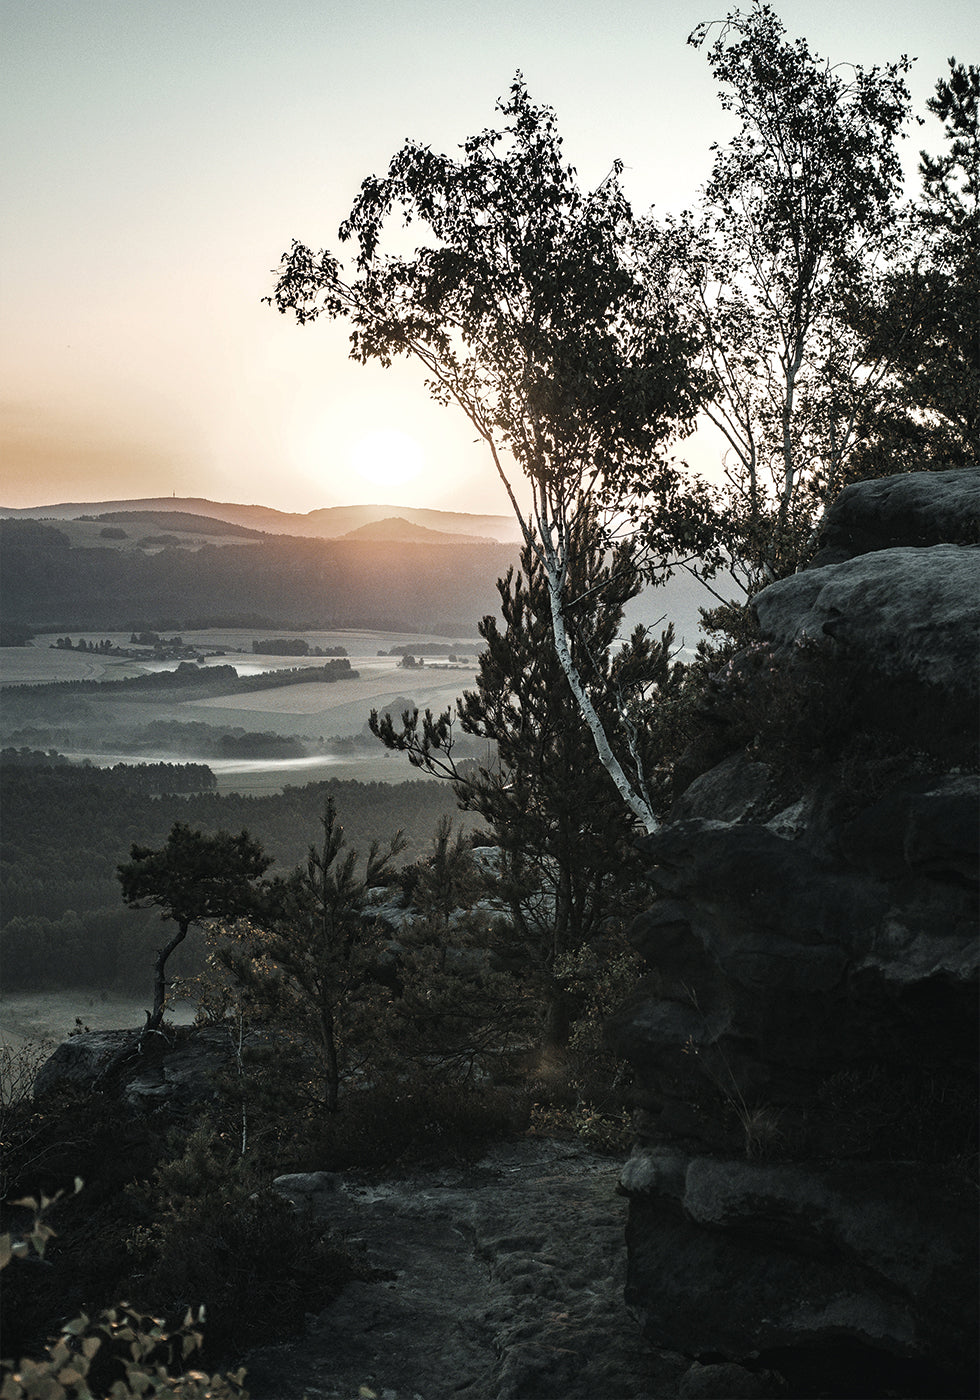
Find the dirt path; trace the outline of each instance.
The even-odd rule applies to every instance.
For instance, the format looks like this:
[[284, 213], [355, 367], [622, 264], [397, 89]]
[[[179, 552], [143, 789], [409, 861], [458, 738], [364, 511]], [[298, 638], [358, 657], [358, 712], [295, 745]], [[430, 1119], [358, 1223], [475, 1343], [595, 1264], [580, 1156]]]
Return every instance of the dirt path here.
[[352, 1400], [371, 1392], [380, 1400], [517, 1400], [547, 1396], [562, 1400], [632, 1400], [673, 1395], [686, 1362], [650, 1353], [623, 1302], [625, 1200], [615, 1194], [618, 1161], [594, 1155], [576, 1143], [534, 1140], [499, 1146], [473, 1168], [426, 1173], [376, 1187], [344, 1185], [305, 1198], [388, 1278], [349, 1285], [340, 1298], [314, 1319], [300, 1342], [259, 1349], [246, 1358], [248, 1389], [255, 1400]]

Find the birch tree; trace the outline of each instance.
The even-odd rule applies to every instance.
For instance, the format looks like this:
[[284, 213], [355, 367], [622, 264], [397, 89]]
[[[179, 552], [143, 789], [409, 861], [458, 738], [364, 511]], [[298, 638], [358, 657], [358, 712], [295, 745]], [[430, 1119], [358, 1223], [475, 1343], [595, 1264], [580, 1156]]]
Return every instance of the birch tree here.
[[944, 144], [937, 154], [920, 151], [920, 190], [911, 210], [908, 251], [888, 279], [877, 303], [853, 304], [852, 323], [867, 338], [867, 355], [875, 360], [887, 355], [892, 361], [884, 404], [867, 416], [856, 460], [861, 475], [872, 476], [903, 470], [975, 465], [980, 459], [980, 133], [980, 68], [948, 59], [948, 75], [939, 80], [926, 109], [943, 123]]
[[[647, 502], [656, 499], [659, 523], [680, 551], [699, 552], [699, 518], [665, 449], [675, 431], [692, 426], [701, 395], [691, 340], [675, 311], [665, 245], [640, 231], [619, 183], [619, 162], [594, 190], [582, 190], [564, 157], [552, 109], [532, 104], [520, 74], [497, 109], [502, 123], [467, 140], [457, 158], [410, 141], [392, 158], [386, 176], [367, 178], [338, 238], [356, 249], [350, 272], [333, 253], [295, 242], [282, 260], [273, 302], [305, 323], [323, 315], [348, 321], [352, 356], [388, 365], [400, 354], [424, 365], [428, 390], [437, 401], [462, 411], [483, 443], [522, 529], [524, 541], [547, 578], [554, 648], [602, 763], [636, 819], [652, 831], [657, 817], [612, 742], [577, 666], [572, 643], [574, 599], [570, 585], [571, 543], [577, 518], [605, 498], [616, 504], [639, 491]], [[383, 251], [384, 236], [398, 217], [428, 239], [407, 256]]]
[[[571, 998], [559, 971], [563, 963], [601, 937], [606, 922], [632, 910], [643, 864], [634, 845], [634, 821], [597, 760], [590, 734], [575, 705], [554, 648], [547, 578], [531, 552], [524, 548], [520, 571], [510, 570], [497, 584], [500, 616], [486, 615], [478, 627], [485, 646], [479, 658], [476, 686], [440, 715], [408, 709], [397, 724], [390, 714], [371, 713], [370, 728], [390, 748], [405, 753], [417, 768], [452, 782], [461, 810], [478, 813], [489, 826], [501, 858], [493, 892], [508, 903], [513, 927], [546, 1005], [546, 1044], [563, 1045], [569, 1034]], [[574, 663], [632, 780], [656, 814], [670, 805], [664, 750], [671, 747], [661, 721], [676, 711], [683, 667], [672, 659], [673, 633], [669, 627], [658, 640], [642, 627], [620, 646], [624, 605], [641, 589], [640, 573], [615, 553], [605, 560], [595, 542], [579, 533], [573, 540], [571, 585], [578, 599], [572, 643]], [[485, 761], [456, 760], [458, 732], [486, 744]]]
[[[874, 303], [885, 272], [901, 251], [899, 138], [909, 117], [908, 58], [882, 67], [834, 66], [811, 51], [805, 39], [790, 40], [773, 8], [757, 3], [749, 12], [733, 11], [723, 22], [699, 24], [687, 42], [705, 48], [724, 110], [733, 114], [739, 127], [729, 144], [717, 146], [699, 211], [672, 222], [687, 308], [713, 392], [704, 412], [724, 438], [730, 549], [734, 570], [748, 593], [801, 565], [818, 511], [843, 485], [848, 459], [860, 437], [860, 424], [880, 397], [901, 338], [871, 349], [851, 321], [854, 303]], [[659, 246], [664, 233], [654, 226], [651, 236]]]

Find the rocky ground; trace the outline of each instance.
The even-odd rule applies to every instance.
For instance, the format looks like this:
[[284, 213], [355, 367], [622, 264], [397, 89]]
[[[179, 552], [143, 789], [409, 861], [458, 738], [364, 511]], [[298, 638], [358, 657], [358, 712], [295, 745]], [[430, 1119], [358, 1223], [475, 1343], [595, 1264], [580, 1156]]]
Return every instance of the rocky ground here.
[[433, 1171], [378, 1185], [357, 1184], [328, 1173], [280, 1179], [280, 1189], [332, 1224], [381, 1276], [349, 1285], [334, 1303], [313, 1319], [301, 1341], [257, 1350], [244, 1360], [252, 1400], [349, 1400], [374, 1393], [381, 1400], [516, 1400], [520, 1397], [559, 1397], [563, 1400], [634, 1400], [694, 1393], [688, 1360], [650, 1352], [623, 1302], [625, 1200], [615, 1193], [620, 1161], [592, 1153], [575, 1141], [526, 1140], [497, 1146], [475, 1167]]

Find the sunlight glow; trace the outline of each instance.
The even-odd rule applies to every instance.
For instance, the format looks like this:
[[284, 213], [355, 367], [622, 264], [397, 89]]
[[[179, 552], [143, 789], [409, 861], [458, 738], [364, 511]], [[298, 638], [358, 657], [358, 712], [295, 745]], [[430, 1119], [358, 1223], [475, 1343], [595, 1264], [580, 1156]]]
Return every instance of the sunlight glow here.
[[417, 477], [423, 467], [423, 450], [416, 439], [401, 431], [385, 429], [372, 432], [359, 439], [352, 447], [350, 455], [354, 470], [364, 479], [379, 487], [400, 486]]

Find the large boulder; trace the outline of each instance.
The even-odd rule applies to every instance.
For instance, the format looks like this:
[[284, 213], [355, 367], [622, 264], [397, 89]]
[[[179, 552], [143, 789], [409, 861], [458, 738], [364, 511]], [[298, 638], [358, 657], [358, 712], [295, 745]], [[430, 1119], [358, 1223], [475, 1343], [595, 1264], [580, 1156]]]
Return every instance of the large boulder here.
[[780, 580], [760, 592], [752, 602], [763, 638], [782, 650], [816, 641], [835, 647], [836, 664], [860, 677], [865, 704], [874, 708], [878, 722], [908, 742], [923, 742], [955, 759], [966, 745], [975, 747], [980, 681], [980, 548], [938, 544], [924, 549], [904, 548], [882, 550]]
[[942, 472], [902, 474], [855, 483], [844, 489], [828, 509], [822, 523], [818, 553], [811, 567], [820, 567], [871, 552], [905, 546], [921, 548], [944, 543], [967, 545], [980, 543], [980, 468], [957, 468]]
[[[774, 1367], [794, 1395], [968, 1395], [976, 1375], [976, 1189], [968, 1167], [976, 1161], [980, 784], [964, 763], [976, 749], [979, 550], [938, 538], [970, 539], [978, 472], [954, 473], [853, 487], [836, 518], [860, 522], [870, 552], [776, 583], [754, 600], [770, 668], [793, 675], [793, 694], [805, 694], [808, 664], [833, 677], [832, 695], [872, 697], [875, 729], [866, 751], [807, 767], [780, 765], [780, 754], [734, 753], [690, 785], [662, 829], [643, 841], [656, 898], [630, 932], [651, 973], [610, 1027], [611, 1042], [631, 1061], [640, 1099], [637, 1146], [621, 1178], [630, 1202], [627, 1296], [653, 1342], [713, 1364]], [[885, 503], [878, 528], [868, 501]]]

